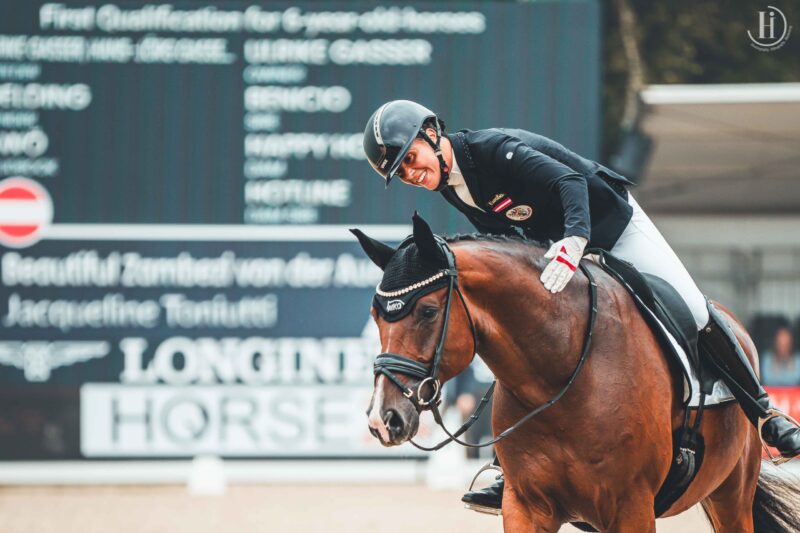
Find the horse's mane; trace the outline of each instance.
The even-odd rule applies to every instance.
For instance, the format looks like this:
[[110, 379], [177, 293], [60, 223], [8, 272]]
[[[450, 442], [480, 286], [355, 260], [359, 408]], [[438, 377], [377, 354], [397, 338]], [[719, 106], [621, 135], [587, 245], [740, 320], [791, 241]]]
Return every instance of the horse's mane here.
[[449, 243], [468, 242], [479, 242], [502, 243], [507, 243], [525, 245], [541, 249], [547, 249], [548, 245], [542, 242], [524, 237], [520, 235], [508, 235], [468, 233], [469, 234], [457, 234], [449, 236], [444, 236], [445, 241]]
[[473, 233], [468, 234], [458, 234], [450, 236], [444, 236], [446, 243], [459, 243], [463, 242], [486, 243], [490, 245], [493, 250], [499, 252], [508, 257], [524, 263], [535, 269], [540, 271], [544, 266], [540, 261], [548, 247], [548, 245], [539, 241], [516, 235], [481, 234]]

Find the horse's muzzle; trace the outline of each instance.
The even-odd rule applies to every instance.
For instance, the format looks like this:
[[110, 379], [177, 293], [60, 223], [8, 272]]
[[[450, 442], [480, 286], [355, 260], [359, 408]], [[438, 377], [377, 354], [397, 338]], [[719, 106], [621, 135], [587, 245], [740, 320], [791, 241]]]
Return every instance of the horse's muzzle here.
[[384, 431], [379, 427], [375, 427], [376, 422], [373, 420], [369, 420], [369, 429], [371, 434], [381, 442], [381, 444], [387, 447], [399, 445], [407, 441], [415, 436], [419, 426], [419, 416], [414, 408], [406, 409], [402, 408], [398, 409], [390, 408], [382, 412], [382, 421], [377, 423], [382, 423]]

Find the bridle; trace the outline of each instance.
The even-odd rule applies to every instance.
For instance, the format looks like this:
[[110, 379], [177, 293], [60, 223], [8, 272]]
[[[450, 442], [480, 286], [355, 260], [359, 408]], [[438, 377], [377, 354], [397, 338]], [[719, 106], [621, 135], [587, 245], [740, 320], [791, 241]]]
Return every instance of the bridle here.
[[[453, 291], [457, 293], [465, 311], [473, 339], [473, 354], [477, 353], [477, 338], [475, 326], [463, 295], [459, 286], [455, 256], [445, 240], [434, 234], [435, 239], [447, 261], [447, 268], [439, 271], [436, 275], [415, 285], [423, 286], [435, 278], [447, 277], [447, 290], [445, 308], [440, 335], [430, 366], [403, 355], [390, 352], [382, 352], [376, 358], [374, 364], [374, 376], [384, 375], [397, 386], [419, 411], [430, 410], [436, 423], [442, 428], [448, 437], [437, 445], [430, 447], [420, 445], [411, 440], [412, 445], [424, 451], [435, 451], [454, 441], [466, 447], [480, 448], [494, 444], [506, 437], [530, 419], [558, 402], [571, 386], [583, 367], [589, 351], [597, 310], [597, 288], [594, 278], [582, 262], [579, 266], [589, 280], [590, 296], [590, 307], [588, 324], [581, 355], [577, 364], [566, 384], [553, 398], [531, 411], [492, 440], [484, 443], [474, 444], [461, 441], [458, 437], [468, 430], [481, 415], [493, 394], [497, 381], [493, 382], [470, 417], [456, 432], [452, 433], [445, 427], [438, 407], [441, 402], [441, 384], [439, 378], [439, 372], [450, 315]], [[415, 390], [409, 387], [399, 379], [395, 373], [406, 375], [420, 380]], [[427, 383], [431, 383], [432, 391], [429, 397], [423, 397], [423, 389]]]
[[[473, 353], [477, 352], [477, 339], [474, 324], [460, 288], [457, 282], [457, 271], [455, 261], [455, 256], [444, 239], [438, 236], [434, 236], [447, 261], [447, 267], [428, 279], [413, 285], [424, 286], [431, 280], [447, 277], [447, 293], [443, 320], [439, 340], [436, 346], [430, 367], [406, 356], [389, 352], [384, 352], [378, 355], [374, 363], [374, 375], [383, 374], [391, 381], [402, 390], [404, 395], [411, 401], [419, 411], [432, 410], [440, 403], [441, 385], [439, 378], [439, 372], [449, 320], [453, 290], [458, 294], [469, 322], [473, 340]], [[407, 386], [396, 376], [395, 371], [421, 380], [415, 391]], [[434, 392], [427, 398], [423, 397], [423, 387], [430, 382]], [[379, 294], [394, 295], [391, 293], [381, 293], [379, 288]]]

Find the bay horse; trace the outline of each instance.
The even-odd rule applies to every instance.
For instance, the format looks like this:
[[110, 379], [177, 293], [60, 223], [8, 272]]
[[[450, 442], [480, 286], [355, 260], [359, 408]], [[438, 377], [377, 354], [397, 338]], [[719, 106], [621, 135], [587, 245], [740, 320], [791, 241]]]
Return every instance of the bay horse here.
[[[378, 359], [374, 388], [368, 411], [370, 431], [385, 446], [397, 446], [416, 436], [421, 409], [438, 397], [438, 386], [466, 369], [477, 352], [497, 378], [492, 414], [492, 429], [496, 436], [554, 397], [573, 376], [574, 381], [558, 403], [539, 413], [495, 445], [505, 476], [502, 513], [505, 532], [556, 532], [566, 522], [584, 522], [603, 532], [655, 533], [654, 499], [667, 475], [672, 459], [672, 435], [684, 418], [682, 377], [672, 366], [626, 290], [598, 266], [584, 260], [584, 271], [577, 274], [563, 292], [551, 295], [538, 280], [545, 264], [544, 249], [529, 241], [514, 238], [471, 235], [442, 240], [415, 214], [413, 235], [396, 249], [352, 229], [368, 256], [383, 270], [383, 309], [373, 303], [372, 314], [379, 328], [382, 353]], [[707, 408], [700, 429], [705, 441], [705, 459], [698, 473], [681, 497], [662, 516], [675, 516], [700, 502], [717, 533], [800, 532], [800, 490], [781, 477], [762, 471], [760, 438], [735, 402]], [[757, 370], [757, 351], [743, 325], [727, 310], [719, 305]], [[590, 319], [589, 276], [595, 278], [597, 313], [590, 347], [585, 338]], [[384, 292], [389, 277], [392, 285], [409, 282], [407, 290]], [[576, 378], [573, 373], [586, 345], [585, 364]], [[452, 274], [457, 292], [440, 280]], [[453, 264], [449, 268], [442, 248], [451, 251]], [[388, 318], [387, 312], [399, 311], [400, 318]]]

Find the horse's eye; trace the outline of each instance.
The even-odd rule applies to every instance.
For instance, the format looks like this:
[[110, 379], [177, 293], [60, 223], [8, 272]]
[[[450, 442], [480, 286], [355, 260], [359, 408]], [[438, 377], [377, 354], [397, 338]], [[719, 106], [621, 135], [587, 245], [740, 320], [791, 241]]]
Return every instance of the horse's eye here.
[[424, 307], [421, 311], [421, 316], [425, 319], [432, 319], [436, 317], [438, 313], [438, 309], [434, 307]]

